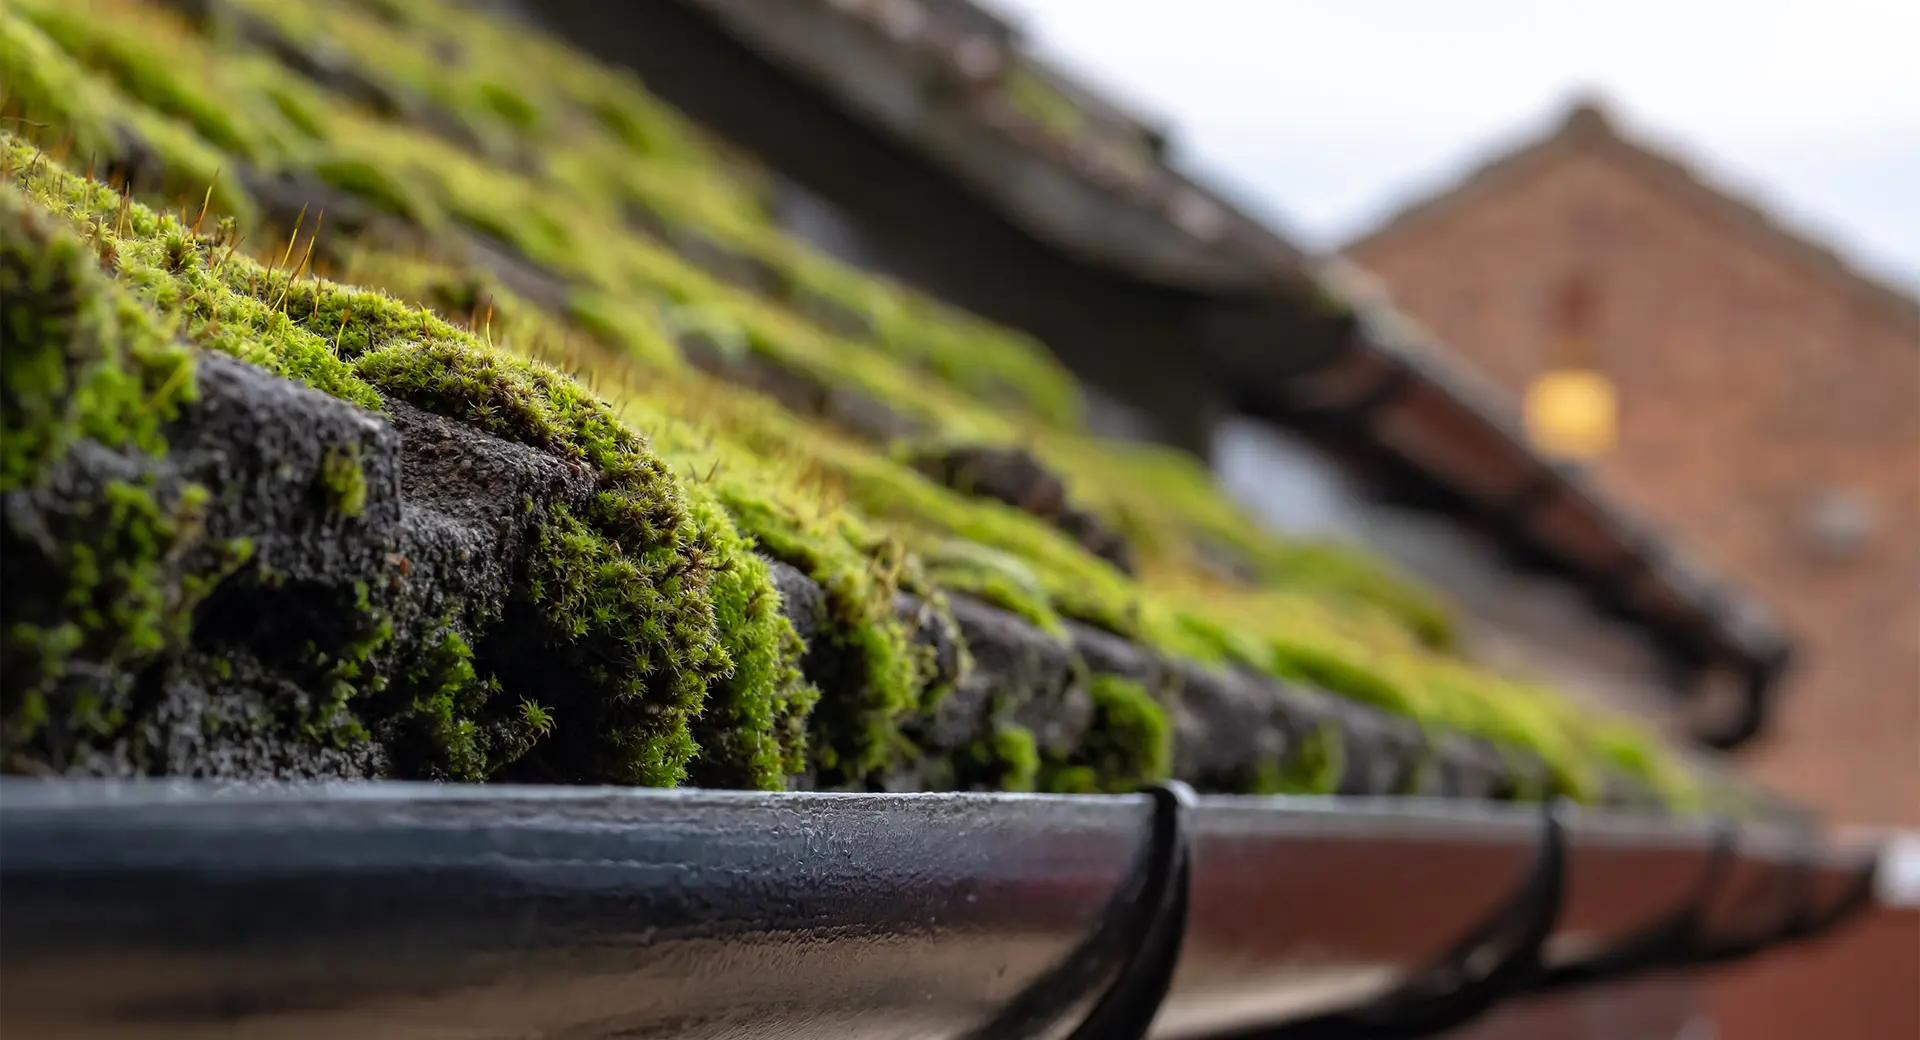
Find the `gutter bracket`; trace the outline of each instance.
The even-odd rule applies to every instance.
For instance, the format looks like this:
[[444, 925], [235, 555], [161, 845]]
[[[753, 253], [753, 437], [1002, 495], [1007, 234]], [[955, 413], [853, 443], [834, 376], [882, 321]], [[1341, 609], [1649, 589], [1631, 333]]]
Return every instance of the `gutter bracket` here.
[[1803, 908], [1786, 930], [1783, 939], [1795, 941], [1819, 937], [1829, 932], [1870, 905], [1874, 901], [1879, 872], [1879, 863], [1876, 857], [1864, 863], [1857, 873], [1852, 887], [1827, 911], [1817, 914]]
[[1791, 873], [1784, 883], [1786, 891], [1779, 921], [1770, 927], [1757, 929], [1748, 934], [1717, 938], [1694, 934], [1691, 941], [1671, 963], [1684, 967], [1710, 966], [1743, 959], [1786, 940], [1801, 923], [1804, 908], [1802, 904], [1809, 874], [1813, 868], [1813, 849], [1803, 847], [1798, 849], [1789, 869]]
[[1275, 1026], [1220, 1034], [1210, 1040], [1379, 1040], [1436, 1036], [1473, 1019], [1503, 999], [1529, 989], [1542, 971], [1542, 948], [1558, 921], [1565, 885], [1566, 839], [1559, 804], [1550, 802], [1544, 815], [1542, 841], [1535, 863], [1507, 903], [1469, 933], [1434, 965], [1369, 1005]]
[[1701, 946], [1700, 931], [1704, 909], [1738, 859], [1735, 849], [1736, 830], [1728, 825], [1717, 828], [1706, 865], [1694, 890], [1681, 907], [1662, 920], [1625, 939], [1613, 948], [1580, 961], [1556, 966], [1543, 973], [1534, 989], [1547, 992], [1619, 980], [1656, 968], [1691, 963]]
[[1878, 863], [1865, 863], [1844, 895], [1822, 912], [1804, 905], [1803, 896], [1815, 852], [1803, 847], [1792, 863], [1787, 906], [1780, 925], [1738, 937], [1716, 939], [1702, 933], [1704, 911], [1737, 860], [1735, 827], [1728, 823], [1718, 831], [1711, 856], [1694, 895], [1676, 913], [1607, 951], [1577, 963], [1555, 967], [1542, 976], [1536, 988], [1543, 992], [1617, 980], [1654, 969], [1708, 966], [1741, 959], [1775, 945], [1815, 937], [1828, 932], [1872, 901]]
[[1099, 924], [1062, 962], [1015, 997], [990, 1022], [966, 1035], [966, 1040], [1020, 1040], [1057, 1034], [1058, 1021], [1068, 1012], [1085, 1004], [1101, 981], [1112, 980], [1067, 1040], [1143, 1040], [1170, 987], [1186, 930], [1190, 893], [1192, 837], [1190, 819], [1196, 797], [1189, 785], [1172, 780], [1144, 789], [1154, 800], [1152, 831], [1134, 871], [1122, 884]]

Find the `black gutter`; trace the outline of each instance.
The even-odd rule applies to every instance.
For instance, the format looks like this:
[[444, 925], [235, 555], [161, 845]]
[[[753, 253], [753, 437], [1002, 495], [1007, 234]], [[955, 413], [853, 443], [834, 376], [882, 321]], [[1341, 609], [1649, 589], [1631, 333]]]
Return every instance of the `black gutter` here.
[[0, 785], [0, 1031], [10, 1036], [659, 1036], [1028, 1036], [1109, 1008], [1101, 1034], [1156, 1037], [1426, 1035], [1518, 993], [1736, 957], [1819, 931], [1859, 908], [1873, 860], [1833, 851], [1809, 833], [1768, 826], [1727, 832], [1705, 824], [1494, 805], [1284, 798], [776, 794], [378, 784], [226, 789], [191, 783], [114, 784], [7, 779]]

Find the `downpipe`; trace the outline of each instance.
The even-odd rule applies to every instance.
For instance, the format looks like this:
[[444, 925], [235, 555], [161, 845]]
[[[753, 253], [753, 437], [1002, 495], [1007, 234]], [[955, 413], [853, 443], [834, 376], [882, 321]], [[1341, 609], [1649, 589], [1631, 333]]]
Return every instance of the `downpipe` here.
[[1313, 798], [1196, 797], [1176, 783], [1136, 796], [761, 793], [377, 784], [245, 787], [162, 781], [123, 783], [0, 779], [0, 1034], [39, 1037], [624, 1037], [1289, 1038], [1433, 1035], [1511, 997], [1738, 959], [1829, 930], [1871, 900], [1874, 850], [1836, 848], [1808, 830], [1619, 816], [1557, 807]]

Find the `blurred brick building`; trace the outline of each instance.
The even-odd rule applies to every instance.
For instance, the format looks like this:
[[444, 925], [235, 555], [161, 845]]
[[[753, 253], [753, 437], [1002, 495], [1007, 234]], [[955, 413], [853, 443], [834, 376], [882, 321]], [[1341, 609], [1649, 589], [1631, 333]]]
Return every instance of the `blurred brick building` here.
[[[1620, 134], [1595, 104], [1580, 104], [1551, 135], [1485, 165], [1448, 191], [1411, 207], [1348, 248], [1348, 256], [1382, 279], [1398, 303], [1517, 397], [1548, 368], [1568, 364], [1566, 322], [1577, 321], [1583, 363], [1604, 372], [1618, 391], [1618, 441], [1593, 467], [1598, 482], [1780, 611], [1796, 640], [1796, 658], [1769, 730], [1740, 753], [1741, 767], [1752, 777], [1848, 823], [1920, 827], [1920, 305], [1711, 186], [1675, 161]], [[1728, 1038], [1808, 1036], [1920, 1037], [1920, 919], [1910, 912], [1888, 917], [1789, 963], [1768, 960], [1725, 979], [1712, 1002]]]

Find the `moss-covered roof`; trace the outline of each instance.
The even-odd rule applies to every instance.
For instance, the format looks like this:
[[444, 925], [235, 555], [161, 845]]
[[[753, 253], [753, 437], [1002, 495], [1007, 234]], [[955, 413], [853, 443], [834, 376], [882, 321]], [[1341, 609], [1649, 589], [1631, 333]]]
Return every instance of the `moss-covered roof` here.
[[[4, 487], [10, 547], [35, 545], [32, 598], [7, 581], [6, 766], [162, 769], [127, 742], [154, 744], [154, 676], [190, 674], [212, 690], [237, 666], [214, 647], [222, 589], [283, 590], [298, 567], [262, 561], [242, 520], [214, 539], [195, 502], [236, 495], [169, 448], [209, 405], [207, 357], [234, 357], [385, 418], [406, 436], [396, 475], [366, 485], [358, 443], [319, 448], [312, 476], [340, 531], [390, 507], [398, 544], [443, 545], [408, 519], [423, 512], [416, 433], [443, 419], [517, 447], [515, 472], [553, 474], [501, 533], [498, 589], [455, 594], [461, 567], [387, 562], [338, 611], [365, 621], [274, 658], [255, 633], [235, 642], [291, 690], [267, 716], [341, 753], [375, 747], [374, 772], [476, 779], [501, 776], [714, 786], [875, 785], [927, 753], [926, 739], [968, 664], [951, 616], [956, 597], [1000, 608], [1066, 649], [1084, 715], [1075, 738], [1038, 737], [997, 701], [984, 736], [919, 774], [924, 782], [1070, 790], [1119, 787], [1172, 769], [1179, 692], [1095, 668], [1070, 632], [1105, 631], [1180, 669], [1307, 685], [1408, 718], [1434, 743], [1453, 733], [1547, 763], [1549, 789], [1592, 798], [1608, 776], [1630, 776], [1684, 802], [1694, 796], [1684, 775], [1627, 722], [1587, 718], [1537, 683], [1490, 674], [1454, 656], [1446, 610], [1435, 596], [1349, 549], [1275, 539], [1223, 497], [1201, 465], [1178, 453], [1090, 437], [1074, 381], [1035, 342], [814, 254], [769, 222], [761, 173], [657, 101], [634, 79], [526, 30], [439, 0], [85, 0], [14, 0], [0, 14], [5, 126], [0, 144], [0, 291], [6, 294]], [[1266, 761], [1247, 788], [1324, 788], [1329, 750], [1318, 732]], [[80, 446], [113, 452], [127, 478], [76, 491]], [[819, 621], [796, 630], [791, 571], [822, 597]]]

